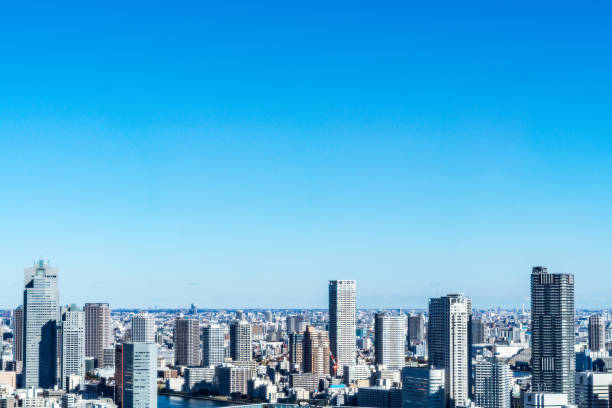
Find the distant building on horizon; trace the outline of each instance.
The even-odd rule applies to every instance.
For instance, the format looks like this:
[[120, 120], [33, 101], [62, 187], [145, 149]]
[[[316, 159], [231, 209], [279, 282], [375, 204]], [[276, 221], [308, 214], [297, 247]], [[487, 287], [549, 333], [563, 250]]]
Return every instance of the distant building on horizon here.
[[338, 366], [337, 376], [343, 376], [343, 366], [355, 365], [356, 360], [356, 284], [354, 280], [331, 280], [329, 283], [329, 335], [330, 349], [335, 359]]
[[548, 272], [547, 267], [537, 266], [532, 268], [531, 281], [531, 343], [532, 389], [537, 392], [560, 393], [567, 395], [569, 404], [574, 404], [575, 357], [574, 344], [575, 346], [574, 321], [575, 310], [574, 303], [574, 274], [553, 274]]

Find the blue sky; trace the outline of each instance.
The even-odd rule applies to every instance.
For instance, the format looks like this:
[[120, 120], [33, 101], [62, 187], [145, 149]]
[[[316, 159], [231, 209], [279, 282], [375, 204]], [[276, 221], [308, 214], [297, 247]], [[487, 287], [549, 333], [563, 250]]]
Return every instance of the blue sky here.
[[109, 301], [113, 307], [182, 307], [194, 302], [203, 307], [325, 307], [328, 279], [357, 279], [359, 307], [424, 307], [429, 297], [457, 291], [473, 296], [475, 307], [518, 306], [527, 301], [531, 265], [546, 264], [552, 271], [576, 273], [576, 306], [591, 307], [610, 306], [612, 203], [612, 81], [611, 5], [605, 2], [463, 2], [266, 2], [106, 2], [102, 4], [24, 2], [3, 5], [0, 21], [0, 265], [3, 279], [0, 307], [15, 307], [20, 301], [23, 268], [41, 256], [59, 268], [62, 302]]

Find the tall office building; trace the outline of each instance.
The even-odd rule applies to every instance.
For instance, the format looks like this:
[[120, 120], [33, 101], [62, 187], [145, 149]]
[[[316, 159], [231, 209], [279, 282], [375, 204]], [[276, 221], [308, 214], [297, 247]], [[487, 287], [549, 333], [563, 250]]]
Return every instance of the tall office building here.
[[574, 403], [574, 373], [575, 369], [574, 336], [574, 276], [570, 274], [551, 274], [545, 267], [537, 266], [532, 269], [531, 280], [531, 331], [532, 355], [531, 359], [532, 373], [532, 389], [537, 392], [562, 393], [567, 395], [569, 403]]
[[113, 337], [110, 314], [110, 308], [108, 303], [86, 303], [84, 308], [85, 318], [85, 351], [86, 357], [91, 357], [95, 359], [96, 366], [103, 366], [104, 358], [104, 349], [113, 346]]
[[485, 342], [486, 336], [486, 325], [482, 319], [474, 319], [471, 321], [472, 335], [472, 344], [481, 344]]
[[72, 305], [62, 314], [61, 327], [61, 372], [60, 387], [68, 392], [76, 392], [75, 385], [84, 386], [85, 364], [85, 321], [84, 314], [76, 305]]
[[575, 403], [578, 408], [607, 408], [609, 405], [609, 388], [612, 383], [612, 373], [608, 372], [594, 372], [589, 371], [585, 372], [580, 372], [575, 374]]
[[606, 349], [605, 340], [605, 325], [604, 320], [602, 315], [598, 314], [594, 314], [589, 317], [588, 330], [588, 346], [591, 351], [602, 351]]
[[329, 282], [329, 335], [330, 349], [337, 363], [338, 367], [336, 375], [343, 376], [343, 366], [355, 365], [356, 359], [356, 284], [354, 280], [333, 280]]
[[511, 408], [511, 401], [512, 375], [509, 365], [503, 361], [492, 358], [486, 358], [477, 362], [475, 366], [474, 397], [475, 405], [481, 408]]
[[469, 328], [471, 317], [471, 299], [459, 294], [450, 294], [440, 298], [433, 298], [429, 300], [428, 346], [429, 354], [429, 363], [432, 368], [443, 368], [445, 372], [445, 387], [448, 406], [466, 406], [468, 402], [470, 377], [469, 364], [470, 355], [469, 348]]
[[434, 369], [418, 367], [404, 367], [402, 370], [402, 408], [444, 408], [446, 402], [444, 386], [445, 380], [444, 369]]
[[397, 316], [393, 316], [387, 313], [377, 313], [375, 316], [375, 359], [376, 365], [384, 365], [387, 369], [394, 370], [399, 370], [405, 366], [405, 335], [406, 319], [404, 315]]
[[223, 328], [216, 324], [212, 324], [203, 327], [202, 334], [202, 364], [204, 367], [221, 365], [224, 361], [224, 344], [225, 334]]
[[14, 310], [13, 317], [13, 348], [14, 360], [18, 362], [23, 362], [23, 320], [24, 314], [23, 307], [19, 306]]
[[304, 332], [293, 332], [289, 334], [288, 345], [288, 349], [290, 368], [292, 370], [303, 370], [303, 346]]
[[174, 338], [174, 343], [175, 365], [180, 366], [200, 366], [200, 332], [199, 321], [194, 319], [188, 319], [183, 317], [179, 317], [175, 319]]
[[33, 387], [52, 388], [56, 384], [58, 363], [57, 356], [57, 321], [59, 317], [59, 295], [57, 281], [57, 270], [41, 260], [35, 267], [25, 269], [24, 276], [25, 284], [23, 313], [23, 384], [25, 388]]
[[131, 341], [135, 343], [155, 343], [156, 328], [155, 321], [153, 316], [147, 313], [140, 313], [132, 317], [131, 326]]
[[122, 408], [123, 394], [123, 343], [120, 343], [115, 346], [115, 372], [114, 376], [115, 388], [115, 396], [114, 401], [118, 408]]
[[246, 320], [233, 320], [230, 325], [230, 355], [232, 360], [237, 361], [252, 361], [252, 327]]
[[292, 315], [287, 317], [286, 323], [287, 329], [287, 333], [290, 334], [296, 332], [300, 332], [305, 330], [306, 323], [303, 315]]
[[309, 325], [304, 333], [303, 342], [303, 370], [305, 373], [320, 374], [330, 374], [330, 360], [329, 356], [330, 344], [327, 332], [317, 330]]
[[124, 343], [123, 348], [122, 387], [123, 393], [121, 398], [122, 402], [122, 408], [157, 408], [157, 345], [149, 343]]
[[423, 314], [420, 313], [415, 315], [410, 315], [408, 318], [408, 340], [410, 345], [414, 345], [422, 343], [425, 339], [425, 320]]

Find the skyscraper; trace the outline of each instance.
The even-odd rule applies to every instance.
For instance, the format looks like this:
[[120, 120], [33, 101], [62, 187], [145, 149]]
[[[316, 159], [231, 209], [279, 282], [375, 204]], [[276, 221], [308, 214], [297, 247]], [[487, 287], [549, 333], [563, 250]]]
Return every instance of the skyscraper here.
[[[72, 392], [77, 391], [71, 386], [72, 384], [84, 386], [85, 364], [85, 321], [84, 314], [76, 305], [71, 305], [63, 314], [61, 324], [61, 336], [62, 340], [61, 345], [61, 387], [68, 392]], [[71, 381], [72, 375], [77, 379]]]
[[311, 326], [307, 326], [303, 340], [303, 370], [305, 373], [322, 374], [330, 374], [330, 365], [329, 350], [330, 344], [327, 332], [317, 330]]
[[222, 327], [216, 324], [212, 324], [203, 327], [202, 336], [202, 365], [206, 367], [211, 366], [217, 366], [223, 364], [224, 360], [224, 344], [225, 334]]
[[199, 349], [200, 345], [200, 334], [199, 321], [194, 319], [190, 319], [179, 317], [175, 319], [174, 337], [175, 365], [188, 366], [199, 366], [201, 362]]
[[574, 402], [574, 376], [575, 366], [574, 343], [574, 276], [570, 274], [551, 274], [545, 267], [537, 266], [532, 269], [531, 280], [531, 307], [532, 355], [531, 359], [532, 371], [532, 389], [537, 392], [549, 392], [566, 394], [570, 403]]
[[57, 366], [57, 322], [59, 315], [59, 297], [57, 281], [57, 270], [41, 260], [34, 268], [26, 268], [24, 274], [25, 281], [24, 300], [23, 335], [24, 339], [23, 354], [23, 381], [24, 387], [34, 387], [51, 388], [56, 384]]
[[13, 319], [13, 349], [14, 357], [15, 361], [19, 362], [23, 362], [23, 322], [24, 314], [23, 307], [19, 306], [14, 310]]
[[230, 325], [230, 355], [232, 360], [237, 361], [252, 361], [252, 327], [246, 320], [233, 320]]
[[440, 298], [433, 298], [429, 300], [429, 314], [428, 337], [429, 363], [432, 368], [443, 368], [445, 372], [445, 387], [447, 399], [447, 405], [456, 406], [464, 406], [468, 403], [469, 391], [469, 361], [470, 356], [469, 349], [469, 324], [471, 317], [471, 299], [459, 294], [450, 294]]
[[123, 348], [122, 387], [123, 395], [121, 399], [123, 408], [157, 408], [157, 345], [148, 343], [124, 343]]
[[589, 316], [588, 335], [588, 345], [590, 350], [598, 352], [599, 351], [605, 350], [605, 326], [603, 316], [599, 314], [594, 314]]
[[303, 346], [304, 332], [293, 332], [289, 334], [288, 345], [288, 349], [290, 368], [292, 370], [303, 370]]
[[397, 316], [393, 316], [387, 313], [377, 313], [375, 316], [375, 359], [376, 365], [382, 365], [391, 370], [399, 370], [405, 366], [405, 333], [406, 319], [404, 315]]
[[474, 319], [471, 321], [472, 335], [472, 344], [481, 344], [485, 342], [486, 334], [486, 326], [482, 319]]
[[329, 339], [331, 351], [338, 365], [338, 371], [335, 375], [342, 376], [344, 366], [354, 365], [356, 361], [356, 284], [354, 280], [333, 280], [329, 282]]
[[115, 383], [115, 396], [114, 401], [118, 408], [122, 408], [123, 404], [123, 343], [120, 343], [115, 346], [115, 373], [114, 377]]
[[97, 366], [102, 366], [104, 359], [104, 349], [112, 347], [113, 343], [112, 331], [110, 315], [110, 308], [108, 303], [86, 303], [84, 308], [85, 318], [85, 351], [86, 357], [93, 357]]
[[425, 320], [423, 314], [420, 313], [415, 315], [410, 315], [408, 318], [408, 338], [410, 345], [414, 345], [419, 344], [423, 342], [425, 338]]
[[140, 313], [132, 317], [131, 326], [131, 338], [132, 342], [137, 343], [155, 343], [156, 328], [155, 321], [153, 316], [147, 313]]
[[446, 403], [444, 386], [445, 380], [444, 369], [434, 369], [419, 367], [404, 367], [402, 370], [402, 408], [444, 408]]
[[474, 397], [475, 404], [480, 408], [510, 408], [511, 404], [511, 399], [512, 375], [508, 364], [503, 361], [493, 358], [486, 358], [477, 362], [475, 366]]

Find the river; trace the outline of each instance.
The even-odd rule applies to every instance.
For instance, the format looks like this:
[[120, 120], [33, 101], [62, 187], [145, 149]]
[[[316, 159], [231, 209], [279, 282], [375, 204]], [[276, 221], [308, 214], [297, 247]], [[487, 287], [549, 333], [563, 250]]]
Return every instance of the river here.
[[157, 401], [158, 408], [204, 408], [227, 407], [233, 404], [226, 402], [202, 399], [192, 398], [186, 398], [175, 396], [159, 395]]

